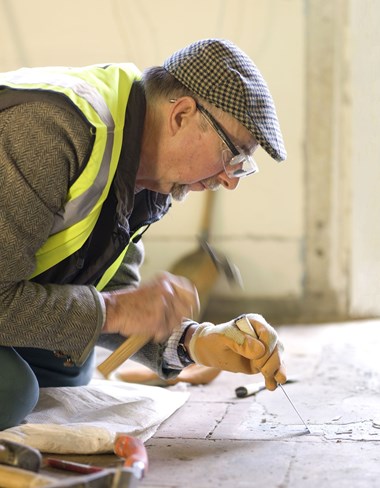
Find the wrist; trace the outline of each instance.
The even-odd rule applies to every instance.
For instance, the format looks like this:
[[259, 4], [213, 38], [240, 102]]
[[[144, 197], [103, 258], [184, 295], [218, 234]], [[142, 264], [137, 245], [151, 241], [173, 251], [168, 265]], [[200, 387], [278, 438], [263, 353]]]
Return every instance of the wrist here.
[[189, 352], [190, 350], [190, 342], [193, 335], [199, 326], [199, 324], [194, 323], [188, 327], [185, 332], [184, 342], [184, 346], [188, 352], [189, 356], [191, 357]]
[[105, 309], [105, 319], [102, 331], [104, 333], [117, 333], [116, 327], [116, 323], [117, 311], [116, 313], [117, 305], [117, 300], [115, 294], [110, 292], [103, 292], [102, 295], [104, 301]]
[[195, 363], [191, 356], [189, 352], [189, 346], [191, 338], [198, 326], [198, 324], [193, 323], [185, 329], [179, 341], [177, 349], [178, 356], [183, 366], [187, 366]]

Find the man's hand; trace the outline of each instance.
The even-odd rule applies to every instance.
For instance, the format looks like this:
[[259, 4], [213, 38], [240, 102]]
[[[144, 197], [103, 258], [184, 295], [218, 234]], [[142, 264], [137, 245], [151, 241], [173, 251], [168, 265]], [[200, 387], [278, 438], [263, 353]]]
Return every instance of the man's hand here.
[[241, 331], [233, 321], [217, 325], [206, 323], [200, 324], [193, 334], [188, 345], [191, 358], [197, 363], [218, 368], [224, 370], [249, 374], [262, 373], [265, 379], [266, 387], [270, 390], [276, 389], [278, 383], [284, 383], [286, 379], [285, 368], [281, 356], [283, 348], [282, 344], [279, 340], [276, 331], [265, 320], [262, 316], [255, 314], [247, 314], [248, 318], [258, 338]]
[[169, 337], [173, 330], [179, 326], [184, 318], [191, 318], [199, 312], [199, 299], [197, 291], [193, 284], [185, 278], [166, 273], [162, 274], [150, 282], [135, 289], [122, 290], [102, 293], [106, 306], [106, 321], [103, 329], [103, 333], [118, 333], [127, 337], [133, 334], [141, 334], [149, 336], [156, 342], [163, 341]]

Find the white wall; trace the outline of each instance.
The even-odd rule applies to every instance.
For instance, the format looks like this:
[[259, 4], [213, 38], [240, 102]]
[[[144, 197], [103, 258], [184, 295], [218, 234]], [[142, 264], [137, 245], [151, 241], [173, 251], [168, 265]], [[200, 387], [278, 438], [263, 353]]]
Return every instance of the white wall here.
[[380, 2], [376, 0], [351, 1], [352, 30], [351, 34], [352, 56], [352, 102], [353, 106], [352, 117], [352, 178], [353, 182], [352, 205], [352, 254], [350, 287], [351, 285], [351, 312], [357, 315], [367, 315], [379, 314], [380, 308], [380, 121], [380, 35], [379, 27], [380, 13]]

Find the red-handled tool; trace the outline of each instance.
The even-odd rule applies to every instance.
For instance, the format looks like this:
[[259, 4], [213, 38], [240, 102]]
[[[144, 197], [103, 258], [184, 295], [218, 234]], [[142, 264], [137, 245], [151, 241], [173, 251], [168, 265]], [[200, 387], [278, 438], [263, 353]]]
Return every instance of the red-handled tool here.
[[125, 459], [124, 467], [128, 467], [134, 469], [138, 472], [140, 472], [140, 479], [144, 476], [148, 469], [148, 458], [146, 449], [142, 441], [134, 437], [129, 436], [125, 435], [117, 435], [114, 446], [114, 453], [121, 458]]
[[[96, 484], [100, 478], [104, 479], [104, 486], [109, 486], [113, 488], [133, 488], [137, 486], [137, 482], [143, 478], [147, 471], [148, 467], [148, 456], [144, 445], [142, 441], [136, 438], [123, 434], [117, 434], [114, 446], [114, 451], [116, 455], [124, 459], [124, 464], [120, 467], [111, 469], [98, 466], [84, 464], [53, 458], [47, 458], [44, 460], [47, 465], [55, 468], [88, 475], [89, 476], [81, 476], [62, 485], [66, 487], [92, 486], [101, 486]], [[57, 483], [57, 488], [61, 485]], [[85, 482], [89, 484], [80, 484]]]
[[104, 470], [105, 468], [98, 466], [93, 465], [89, 465], [61, 459], [53, 458], [45, 458], [44, 461], [45, 465], [51, 467], [58, 469], [77, 473], [82, 474], [90, 474], [99, 472]]

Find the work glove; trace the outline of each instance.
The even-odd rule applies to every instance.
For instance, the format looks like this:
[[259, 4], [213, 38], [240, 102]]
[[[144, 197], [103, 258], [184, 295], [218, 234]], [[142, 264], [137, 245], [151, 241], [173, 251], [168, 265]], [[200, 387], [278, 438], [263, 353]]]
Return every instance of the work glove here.
[[223, 370], [248, 374], [256, 374], [261, 372], [264, 376], [267, 389], [272, 390], [276, 389], [277, 385], [286, 381], [285, 368], [281, 356], [283, 347], [274, 328], [270, 326], [262, 316], [257, 314], [248, 314], [234, 320], [217, 325], [207, 322], [200, 324], [193, 334], [189, 344], [189, 352], [191, 357], [196, 363], [218, 368]]

